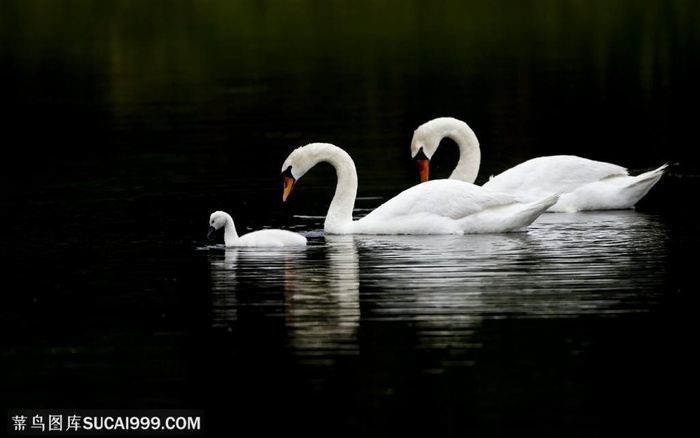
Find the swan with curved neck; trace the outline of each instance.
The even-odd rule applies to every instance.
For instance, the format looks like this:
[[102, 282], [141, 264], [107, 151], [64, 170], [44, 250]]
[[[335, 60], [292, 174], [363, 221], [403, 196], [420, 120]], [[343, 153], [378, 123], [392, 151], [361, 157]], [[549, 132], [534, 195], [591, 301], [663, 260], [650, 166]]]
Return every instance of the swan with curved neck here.
[[407, 189], [358, 220], [353, 220], [352, 216], [358, 185], [356, 169], [352, 159], [342, 148], [326, 143], [312, 143], [294, 150], [283, 163], [282, 172], [284, 183], [283, 200], [286, 201], [296, 182], [318, 163], [327, 162], [335, 168], [337, 177], [336, 189], [324, 223], [324, 230], [330, 234], [455, 234], [509, 232], [522, 229], [529, 225], [550, 206], [556, 202], [557, 196], [550, 195], [534, 202], [526, 203], [519, 202], [512, 196], [487, 190], [473, 184], [455, 180], [435, 180]]
[[216, 211], [210, 215], [209, 228], [207, 236], [210, 239], [218, 229], [224, 228], [224, 238], [225, 246], [230, 247], [267, 247], [290, 246], [303, 246], [307, 244], [307, 238], [300, 234], [285, 230], [277, 229], [267, 229], [255, 231], [239, 236], [237, 232], [232, 218], [228, 213], [221, 211]]
[[[560, 200], [547, 211], [553, 212], [570, 212], [590, 210], [631, 209], [658, 182], [667, 166], [666, 164], [654, 170], [635, 176], [630, 176], [626, 168], [613, 164], [570, 155], [558, 155], [534, 158], [507, 170], [492, 178], [482, 186], [491, 190], [512, 194], [522, 201], [531, 201], [542, 197], [549, 193], [561, 193]], [[418, 165], [422, 182], [429, 180], [429, 163], [443, 138], [450, 138], [458, 145], [460, 155], [457, 165], [449, 178], [473, 183], [476, 179], [480, 165], [481, 154], [478, 140], [473, 130], [463, 121], [447, 117], [443, 117], [426, 122], [415, 130], [411, 144], [411, 153]]]
[[479, 142], [473, 130], [465, 123], [453, 118], [444, 117], [435, 119], [418, 127], [414, 133], [411, 145], [411, 152], [418, 165], [422, 182], [429, 180], [429, 162], [443, 138], [449, 138], [457, 144], [460, 153], [458, 163], [449, 178], [474, 183], [477, 177], [480, 165], [481, 157]]

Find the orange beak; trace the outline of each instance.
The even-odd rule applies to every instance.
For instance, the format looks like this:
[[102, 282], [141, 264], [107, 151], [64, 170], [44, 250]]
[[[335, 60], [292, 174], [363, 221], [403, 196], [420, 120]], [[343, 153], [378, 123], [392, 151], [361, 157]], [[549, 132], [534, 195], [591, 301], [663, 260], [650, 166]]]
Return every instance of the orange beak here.
[[429, 177], [429, 169], [430, 161], [426, 158], [422, 158], [420, 159], [416, 159], [416, 164], [417, 164], [420, 176], [422, 182], [428, 181]]
[[283, 202], [286, 202], [287, 198], [291, 192], [295, 182], [295, 180], [293, 177], [284, 175], [286, 176], [283, 176]]

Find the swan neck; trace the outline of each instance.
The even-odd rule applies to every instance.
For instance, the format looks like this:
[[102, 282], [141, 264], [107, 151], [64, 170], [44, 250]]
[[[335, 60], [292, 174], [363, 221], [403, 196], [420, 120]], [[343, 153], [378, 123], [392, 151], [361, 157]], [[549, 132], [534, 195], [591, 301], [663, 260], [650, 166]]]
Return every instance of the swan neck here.
[[236, 242], [239, 238], [239, 237], [232, 218], [230, 215], [227, 215], [226, 220], [224, 227], [224, 241], [226, 246], [229, 246]]
[[352, 159], [348, 154], [338, 148], [338, 153], [334, 153], [329, 156], [327, 160], [336, 170], [337, 182], [334, 196], [330, 204], [324, 225], [325, 232], [342, 234], [348, 232], [353, 223], [353, 213], [355, 200], [357, 194], [358, 182], [356, 168]]
[[449, 132], [446, 136], [454, 141], [458, 146], [460, 154], [458, 162], [449, 179], [455, 179], [465, 181], [470, 183], [474, 183], [477, 177], [480, 165], [481, 155], [478, 139], [473, 131], [468, 125], [465, 124], [458, 129]]

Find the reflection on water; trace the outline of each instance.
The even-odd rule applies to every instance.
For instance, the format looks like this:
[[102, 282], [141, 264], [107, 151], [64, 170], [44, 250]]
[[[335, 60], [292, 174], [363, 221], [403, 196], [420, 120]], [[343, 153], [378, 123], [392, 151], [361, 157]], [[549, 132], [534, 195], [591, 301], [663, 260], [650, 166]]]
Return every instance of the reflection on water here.
[[[618, 315], [652, 310], [666, 276], [666, 228], [657, 217], [632, 211], [545, 214], [524, 233], [458, 236], [336, 236], [312, 237], [310, 246], [302, 250], [211, 250], [210, 258], [213, 304], [213, 326], [223, 328], [239, 318], [239, 312], [250, 306], [262, 307], [268, 317], [283, 316], [291, 350], [295, 354], [321, 361], [328, 356], [357, 352], [357, 332], [362, 322], [399, 321], [412, 324], [423, 347], [437, 348], [452, 345], [468, 346], [471, 335], [486, 319], [521, 318], [566, 318], [590, 315]], [[245, 303], [237, 296], [245, 293]]]
[[[251, 298], [249, 305], [266, 308], [269, 316], [275, 316], [282, 307], [290, 346], [298, 355], [317, 356], [325, 351], [352, 353], [357, 350], [356, 333], [360, 318], [359, 301], [359, 272], [357, 251], [351, 236], [327, 240], [325, 247], [318, 246], [301, 249], [284, 248], [271, 251], [262, 249], [226, 249], [224, 254], [212, 254], [210, 258], [213, 304], [213, 326], [226, 327], [238, 318], [239, 302], [235, 295], [241, 291]], [[274, 292], [282, 290], [281, 296]], [[283, 306], [277, 303], [282, 298]]]

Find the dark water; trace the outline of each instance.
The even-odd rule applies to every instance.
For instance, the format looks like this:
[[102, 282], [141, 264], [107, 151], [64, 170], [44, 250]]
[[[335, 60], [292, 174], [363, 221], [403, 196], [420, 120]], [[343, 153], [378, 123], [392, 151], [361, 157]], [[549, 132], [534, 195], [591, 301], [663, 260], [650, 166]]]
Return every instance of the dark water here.
[[[7, 1], [0, 8], [0, 78], [4, 86], [1, 177], [3, 298], [0, 308], [0, 409], [204, 409], [206, 431], [234, 434], [254, 425], [259, 432], [384, 436], [421, 432], [436, 436], [602, 436], [648, 432], [675, 436], [691, 424], [690, 399], [696, 394], [693, 291], [696, 287], [694, 255], [698, 247], [697, 194], [699, 169], [694, 157], [700, 70], [700, 5], [692, 0], [663, 2], [558, 2], [475, 4], [447, 1], [306, 2], [256, 1], [167, 2]], [[670, 170], [634, 211], [543, 215], [525, 233], [477, 236], [323, 236], [322, 223], [335, 181], [331, 168], [320, 165], [301, 180], [287, 204], [281, 202], [280, 166], [291, 149], [315, 140], [342, 145], [355, 159], [359, 174], [358, 217], [418, 179], [408, 150], [413, 129], [430, 118], [446, 115], [466, 120], [481, 139], [483, 162], [478, 181], [531, 157], [554, 153], [578, 154], [627, 166], [634, 173], [671, 162]], [[295, 229], [310, 238], [307, 249], [234, 251], [205, 240], [208, 215], [218, 208], [232, 213], [240, 233], [268, 226]], [[446, 177], [456, 159], [456, 150], [443, 146], [430, 171]]]

